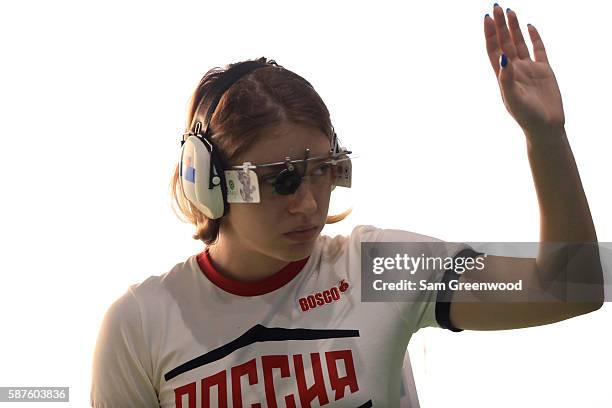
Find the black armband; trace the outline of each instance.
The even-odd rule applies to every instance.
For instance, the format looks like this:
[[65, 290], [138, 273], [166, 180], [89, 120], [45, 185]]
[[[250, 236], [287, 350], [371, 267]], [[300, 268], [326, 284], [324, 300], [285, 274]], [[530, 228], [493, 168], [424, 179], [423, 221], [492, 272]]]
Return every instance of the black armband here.
[[[437, 293], [435, 312], [436, 321], [440, 327], [455, 332], [460, 332], [464, 330], [456, 327], [450, 322], [450, 308], [453, 294], [453, 290], [449, 288], [449, 281], [454, 279], [458, 280], [461, 275], [457, 273], [451, 268], [445, 270], [441, 283], [442, 281], [444, 289]], [[460, 251], [453, 259], [453, 265], [455, 265], [454, 260], [458, 258], [473, 258], [484, 254], [475, 251], [469, 247]]]

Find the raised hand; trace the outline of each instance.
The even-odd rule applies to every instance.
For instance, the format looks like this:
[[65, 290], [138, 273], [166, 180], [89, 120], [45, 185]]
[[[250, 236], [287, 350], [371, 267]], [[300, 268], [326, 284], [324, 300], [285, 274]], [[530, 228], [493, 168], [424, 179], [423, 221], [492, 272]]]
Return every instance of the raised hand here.
[[565, 119], [561, 95], [555, 76], [549, 64], [544, 45], [536, 28], [532, 25], [528, 25], [528, 32], [534, 49], [535, 61], [531, 59], [529, 52], [521, 31], [516, 13], [508, 8], [507, 12], [509, 29], [502, 9], [496, 2], [493, 12], [493, 18], [487, 15], [484, 20], [484, 29], [487, 52], [494, 72], [498, 81], [503, 101], [508, 111], [521, 127], [527, 135], [542, 135], [564, 129]]

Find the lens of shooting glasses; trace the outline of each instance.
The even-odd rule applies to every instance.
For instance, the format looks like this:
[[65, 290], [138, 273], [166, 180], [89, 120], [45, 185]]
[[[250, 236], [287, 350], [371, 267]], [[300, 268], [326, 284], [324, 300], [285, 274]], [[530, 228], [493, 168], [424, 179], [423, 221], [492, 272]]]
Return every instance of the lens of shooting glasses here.
[[278, 194], [285, 195], [293, 194], [299, 187], [303, 178], [301, 176], [295, 168], [292, 170], [283, 170], [276, 179], [275, 185], [275, 190]]

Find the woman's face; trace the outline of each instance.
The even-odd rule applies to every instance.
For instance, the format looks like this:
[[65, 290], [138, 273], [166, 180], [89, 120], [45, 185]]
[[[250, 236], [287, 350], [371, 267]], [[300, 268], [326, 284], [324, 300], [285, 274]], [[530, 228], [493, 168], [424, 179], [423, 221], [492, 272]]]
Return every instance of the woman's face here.
[[[309, 172], [316, 170], [310, 177], [304, 179], [294, 194], [282, 195], [275, 192], [274, 187], [263, 180], [263, 175], [278, 174], [282, 167], [255, 169], [259, 179], [260, 195], [260, 203], [231, 203], [228, 216], [222, 218], [221, 231], [224, 242], [237, 250], [256, 253], [287, 262], [302, 259], [310, 255], [316, 240], [326, 221], [332, 187], [333, 168], [318, 167], [314, 163], [309, 165]], [[331, 140], [319, 129], [291, 123], [285, 123], [267, 130], [248, 150], [230, 164], [239, 165], [246, 161], [256, 164], [282, 162], [287, 156], [293, 160], [304, 158], [305, 149], [310, 149], [309, 157], [324, 156], [329, 154]], [[303, 165], [297, 167], [303, 172]], [[309, 231], [298, 232], [312, 227]]]

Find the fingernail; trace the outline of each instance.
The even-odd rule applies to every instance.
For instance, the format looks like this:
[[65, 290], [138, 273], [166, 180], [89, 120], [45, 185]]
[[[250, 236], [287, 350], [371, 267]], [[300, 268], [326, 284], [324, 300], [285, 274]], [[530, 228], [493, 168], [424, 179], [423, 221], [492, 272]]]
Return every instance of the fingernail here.
[[529, 26], [533, 26], [529, 23], [527, 23], [528, 28]]
[[502, 68], [506, 66], [507, 64], [507, 58], [503, 52], [501, 56], [501, 60], [500, 64]]
[[485, 15], [485, 19], [490, 16], [489, 15], [488, 13], [486, 14]]
[[498, 3], [494, 3], [494, 7], [499, 7]]
[[512, 10], [509, 8], [508, 8], [506, 9], [506, 13], [508, 13]]

